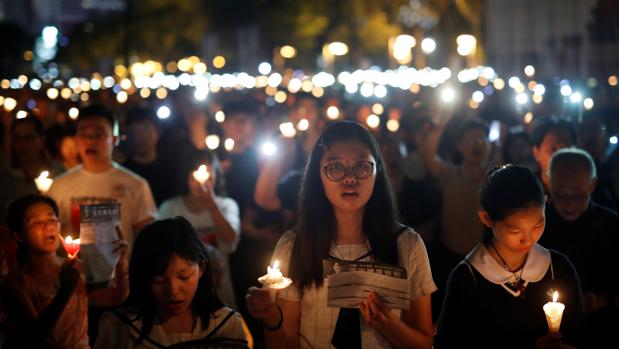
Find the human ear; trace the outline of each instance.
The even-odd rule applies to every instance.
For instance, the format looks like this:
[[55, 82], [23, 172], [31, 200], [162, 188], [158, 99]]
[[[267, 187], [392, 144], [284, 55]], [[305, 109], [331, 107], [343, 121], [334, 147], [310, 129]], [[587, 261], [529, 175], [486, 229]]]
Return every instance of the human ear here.
[[481, 221], [486, 227], [491, 228], [492, 228], [493, 223], [489, 216], [488, 212], [482, 209], [478, 211], [478, 215]]
[[590, 182], [588, 190], [589, 195], [591, 195], [595, 190], [597, 184], [597, 180], [599, 180], [595, 177], [593, 177]]
[[534, 159], [535, 157], [536, 162], [539, 162], [540, 148], [536, 146], [533, 146], [532, 148], [532, 152]]

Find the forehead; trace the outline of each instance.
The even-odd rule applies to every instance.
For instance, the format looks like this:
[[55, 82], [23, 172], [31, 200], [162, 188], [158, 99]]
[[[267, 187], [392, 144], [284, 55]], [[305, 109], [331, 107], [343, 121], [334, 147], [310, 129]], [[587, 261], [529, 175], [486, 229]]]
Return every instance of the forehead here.
[[481, 128], [470, 128], [465, 130], [462, 134], [462, 138], [474, 138], [472, 137], [479, 138], [485, 138], [487, 133], [485, 129]]
[[236, 112], [229, 115], [226, 115], [226, 118], [224, 123], [226, 123], [226, 121], [231, 122], [249, 122], [254, 120], [254, 116], [248, 113], [244, 112]]
[[558, 166], [552, 170], [551, 175], [551, 186], [555, 189], [576, 190], [581, 189], [586, 190], [589, 185], [591, 180], [591, 176], [586, 169], [582, 166], [575, 167], [568, 170]]
[[505, 224], [515, 227], [524, 226], [528, 225], [532, 223], [536, 223], [544, 219], [544, 212], [545, 206], [532, 203], [526, 207], [515, 210], [507, 215], [502, 221]]
[[544, 137], [542, 144], [543, 145], [550, 145], [559, 143], [566, 144], [571, 144], [571, 141], [570, 136], [567, 130], [563, 129], [554, 129], [550, 131], [549, 131]]
[[36, 130], [35, 125], [31, 122], [24, 122], [16, 125], [15, 126], [13, 130], [14, 133], [32, 133], [36, 132]]
[[51, 215], [55, 214], [52, 208], [52, 207], [47, 204], [42, 202], [39, 202], [34, 204], [29, 207], [28, 208], [25, 213], [25, 219], [28, 219], [32, 217], [43, 215]]
[[197, 263], [185, 259], [181, 257], [177, 254], [173, 253], [170, 257], [167, 269], [166, 271], [169, 272], [175, 272], [183, 270], [190, 269], [198, 265], [197, 264]]
[[369, 147], [363, 143], [359, 141], [353, 140], [348, 141], [340, 141], [334, 142], [327, 147], [323, 156], [323, 160], [338, 159], [351, 159], [372, 157], [372, 155]]
[[103, 117], [92, 117], [94, 118], [89, 118], [81, 121], [78, 123], [77, 128], [78, 131], [83, 130], [89, 129], [102, 130], [107, 130], [111, 131], [112, 129], [107, 120]]

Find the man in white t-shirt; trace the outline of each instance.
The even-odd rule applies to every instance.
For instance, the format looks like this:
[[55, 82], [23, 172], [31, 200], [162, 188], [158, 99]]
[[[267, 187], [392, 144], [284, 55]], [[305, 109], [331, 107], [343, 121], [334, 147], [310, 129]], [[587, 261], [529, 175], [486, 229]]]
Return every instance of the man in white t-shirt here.
[[120, 204], [121, 214], [121, 227], [125, 238], [131, 247], [136, 233], [147, 223], [156, 218], [157, 209], [149, 185], [145, 180], [129, 170], [112, 161], [112, 150], [117, 138], [114, 134], [115, 119], [110, 111], [100, 106], [91, 106], [81, 110], [77, 121], [76, 146], [84, 164], [75, 167], [61, 176], [56, 178], [48, 194], [56, 201], [60, 209], [60, 218], [65, 234], [70, 232], [75, 234], [79, 232], [80, 205], [89, 204], [114, 203]]

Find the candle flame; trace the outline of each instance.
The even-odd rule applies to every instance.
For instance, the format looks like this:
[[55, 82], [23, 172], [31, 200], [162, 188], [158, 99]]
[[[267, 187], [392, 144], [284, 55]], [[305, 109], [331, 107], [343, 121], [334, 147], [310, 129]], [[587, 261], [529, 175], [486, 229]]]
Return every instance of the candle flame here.
[[208, 171], [207, 170], [207, 166], [203, 164], [199, 166], [197, 170], [193, 172], [193, 176], [195, 180], [202, 184], [203, 184], [209, 179], [210, 175]]
[[280, 264], [278, 260], [276, 260], [273, 263], [273, 267], [271, 268], [275, 269], [278, 269]]
[[553, 294], [553, 302], [557, 302], [558, 298], [558, 293], [556, 290]]
[[65, 239], [65, 243], [70, 244], [80, 244], [80, 240], [79, 238], [74, 240], [71, 236], [67, 236]]
[[38, 178], [44, 179], [42, 178], [48, 178], [49, 174], [49, 171], [44, 171], [42, 172], [41, 172]]

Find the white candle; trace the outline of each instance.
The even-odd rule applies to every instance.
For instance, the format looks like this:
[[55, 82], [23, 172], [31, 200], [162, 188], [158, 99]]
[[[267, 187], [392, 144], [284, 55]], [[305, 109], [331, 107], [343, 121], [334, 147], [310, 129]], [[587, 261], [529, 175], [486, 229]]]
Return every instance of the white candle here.
[[547, 303], [543, 306], [550, 333], [558, 333], [559, 331], [563, 312], [565, 308], [565, 305], [557, 301], [558, 297], [558, 293], [556, 290], [553, 294], [553, 298], [552, 302]]
[[207, 169], [207, 165], [200, 165], [198, 169], [199, 170], [193, 171], [193, 178], [197, 181], [202, 185], [209, 179], [210, 175]]
[[42, 171], [38, 177], [34, 179], [36, 185], [38, 190], [43, 194], [45, 194], [50, 188], [53, 182], [52, 178], [48, 178], [49, 176], [49, 172], [47, 171]]
[[275, 301], [278, 290], [284, 289], [288, 287], [292, 282], [292, 280], [288, 278], [283, 276], [282, 272], [279, 269], [279, 261], [275, 260], [272, 267], [267, 265], [267, 274], [266, 274], [257, 279], [262, 285], [267, 287], [270, 293], [271, 301]]
[[283, 281], [283, 275], [279, 269], [279, 261], [275, 260], [273, 264], [273, 267], [267, 266], [267, 276], [266, 280], [270, 283], [275, 284], [279, 283]]

